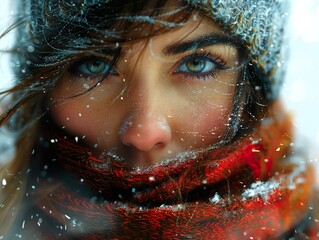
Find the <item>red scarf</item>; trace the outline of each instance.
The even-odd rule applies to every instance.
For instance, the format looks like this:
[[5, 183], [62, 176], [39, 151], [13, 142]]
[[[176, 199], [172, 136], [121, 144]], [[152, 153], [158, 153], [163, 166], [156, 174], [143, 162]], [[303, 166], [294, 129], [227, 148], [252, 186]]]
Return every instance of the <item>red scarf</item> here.
[[105, 198], [83, 196], [78, 190], [61, 180], [57, 185], [57, 181], [43, 183], [37, 192], [42, 197], [37, 199], [37, 205], [43, 213], [53, 219], [55, 232], [50, 235], [47, 230], [47, 238], [86, 239], [182, 239], [186, 238], [199, 239], [273, 239], [290, 230], [307, 216], [312, 195], [311, 183], [312, 179], [308, 166], [298, 161], [293, 162], [289, 124], [288, 119], [265, 124], [258, 134], [229, 146], [218, 149], [199, 157], [182, 161], [173, 161], [139, 171], [128, 169], [121, 163], [109, 157], [105, 159], [98, 159], [88, 149], [69, 139], [58, 138], [56, 145], [57, 156], [62, 165], [84, 185], [88, 186]]

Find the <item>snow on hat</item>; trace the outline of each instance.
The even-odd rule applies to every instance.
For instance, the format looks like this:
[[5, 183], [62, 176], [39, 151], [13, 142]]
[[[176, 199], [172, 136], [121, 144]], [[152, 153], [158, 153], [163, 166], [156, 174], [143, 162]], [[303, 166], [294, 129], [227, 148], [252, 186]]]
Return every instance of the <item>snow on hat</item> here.
[[288, 16], [287, 12], [288, 6], [288, 0], [186, 0], [189, 4], [193, 5], [208, 16], [213, 18], [217, 23], [221, 25], [226, 33], [239, 39], [246, 48], [251, 63], [260, 77], [264, 84], [268, 100], [277, 99], [284, 75], [284, 59], [286, 51], [283, 45], [284, 41], [284, 29]]
[[[213, 19], [220, 25], [227, 34], [239, 40], [246, 49], [250, 62], [263, 83], [263, 87], [269, 100], [277, 99], [284, 76], [286, 48], [284, 48], [284, 30], [288, 17], [287, 11], [288, 7], [288, 0], [183, 0]], [[33, 24], [42, 26], [38, 31], [40, 32], [47, 27], [44, 19], [40, 17], [43, 13], [44, 9], [49, 10], [51, 15], [55, 15], [58, 20], [68, 16], [73, 13], [62, 11], [59, 6], [61, 2], [57, 0], [51, 1], [44, 1], [48, 6], [41, 4], [36, 4], [37, 0], [31, 0], [32, 3], [31, 16], [33, 16]], [[100, 0], [91, 0], [93, 1], [82, 0], [77, 3], [86, 2], [78, 5], [84, 7], [91, 4], [97, 4]], [[77, 1], [70, 1], [69, 5]], [[33, 32], [37, 27], [32, 27]]]

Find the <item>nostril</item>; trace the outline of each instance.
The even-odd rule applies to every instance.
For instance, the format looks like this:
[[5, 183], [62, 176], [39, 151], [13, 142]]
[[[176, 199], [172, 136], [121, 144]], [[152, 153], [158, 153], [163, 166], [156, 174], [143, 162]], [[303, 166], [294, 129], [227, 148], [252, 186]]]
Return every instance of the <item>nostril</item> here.
[[165, 147], [166, 143], [162, 142], [159, 142], [154, 139], [151, 139], [151, 136], [145, 137], [146, 138], [140, 137], [135, 138], [134, 136], [126, 136], [122, 142], [123, 144], [131, 148], [134, 148], [144, 152], [147, 152], [153, 149], [160, 149], [164, 147]]
[[154, 148], [159, 149], [163, 148], [164, 146], [165, 148], [165, 144], [163, 142], [159, 142], [155, 144], [154, 147]]

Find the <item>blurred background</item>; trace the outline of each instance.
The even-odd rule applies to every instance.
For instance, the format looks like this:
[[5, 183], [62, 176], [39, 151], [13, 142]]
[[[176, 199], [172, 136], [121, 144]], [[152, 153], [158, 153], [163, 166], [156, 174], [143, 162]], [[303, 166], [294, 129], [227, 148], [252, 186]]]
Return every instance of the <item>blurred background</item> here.
[[[287, 73], [284, 85], [282, 91], [283, 100], [290, 111], [294, 116], [294, 124], [304, 147], [309, 147], [311, 160], [316, 162], [319, 157], [319, 0], [291, 0], [290, 19], [288, 33], [288, 37], [290, 48], [290, 56], [287, 62]], [[0, 10], [0, 29], [1, 33], [5, 30], [8, 25], [11, 18], [16, 14], [12, 5], [16, 1], [10, 0], [2, 0]], [[10, 85], [10, 76], [8, 68], [8, 58], [5, 53], [1, 53], [0, 60], [0, 89], [4, 87]], [[12, 42], [12, 37], [8, 36], [0, 41], [0, 49], [8, 48]]]
[[309, 146], [312, 160], [317, 161], [319, 154], [319, 0], [291, 0], [292, 4], [291, 8], [289, 30], [290, 56], [288, 60], [287, 73], [284, 86], [282, 90], [282, 96], [289, 109], [294, 115], [296, 130], [301, 136], [304, 144]]

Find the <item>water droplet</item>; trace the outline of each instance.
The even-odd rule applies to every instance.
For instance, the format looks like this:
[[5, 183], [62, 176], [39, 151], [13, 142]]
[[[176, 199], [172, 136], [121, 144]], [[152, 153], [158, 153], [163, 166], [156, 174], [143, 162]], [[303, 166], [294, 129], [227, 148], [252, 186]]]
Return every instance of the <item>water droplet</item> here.
[[150, 176], [149, 179], [151, 181], [155, 181], [155, 177], [154, 176]]
[[2, 185], [5, 186], [7, 185], [6, 179], [3, 179], [2, 181]]
[[35, 51], [33, 50], [35, 50], [33, 46], [28, 46], [27, 49], [28, 52], [31, 53]]
[[89, 89], [91, 87], [86, 83], [84, 83], [83, 86], [85, 89]]
[[97, 196], [93, 196], [90, 200], [90, 203], [96, 203], [98, 199]]

